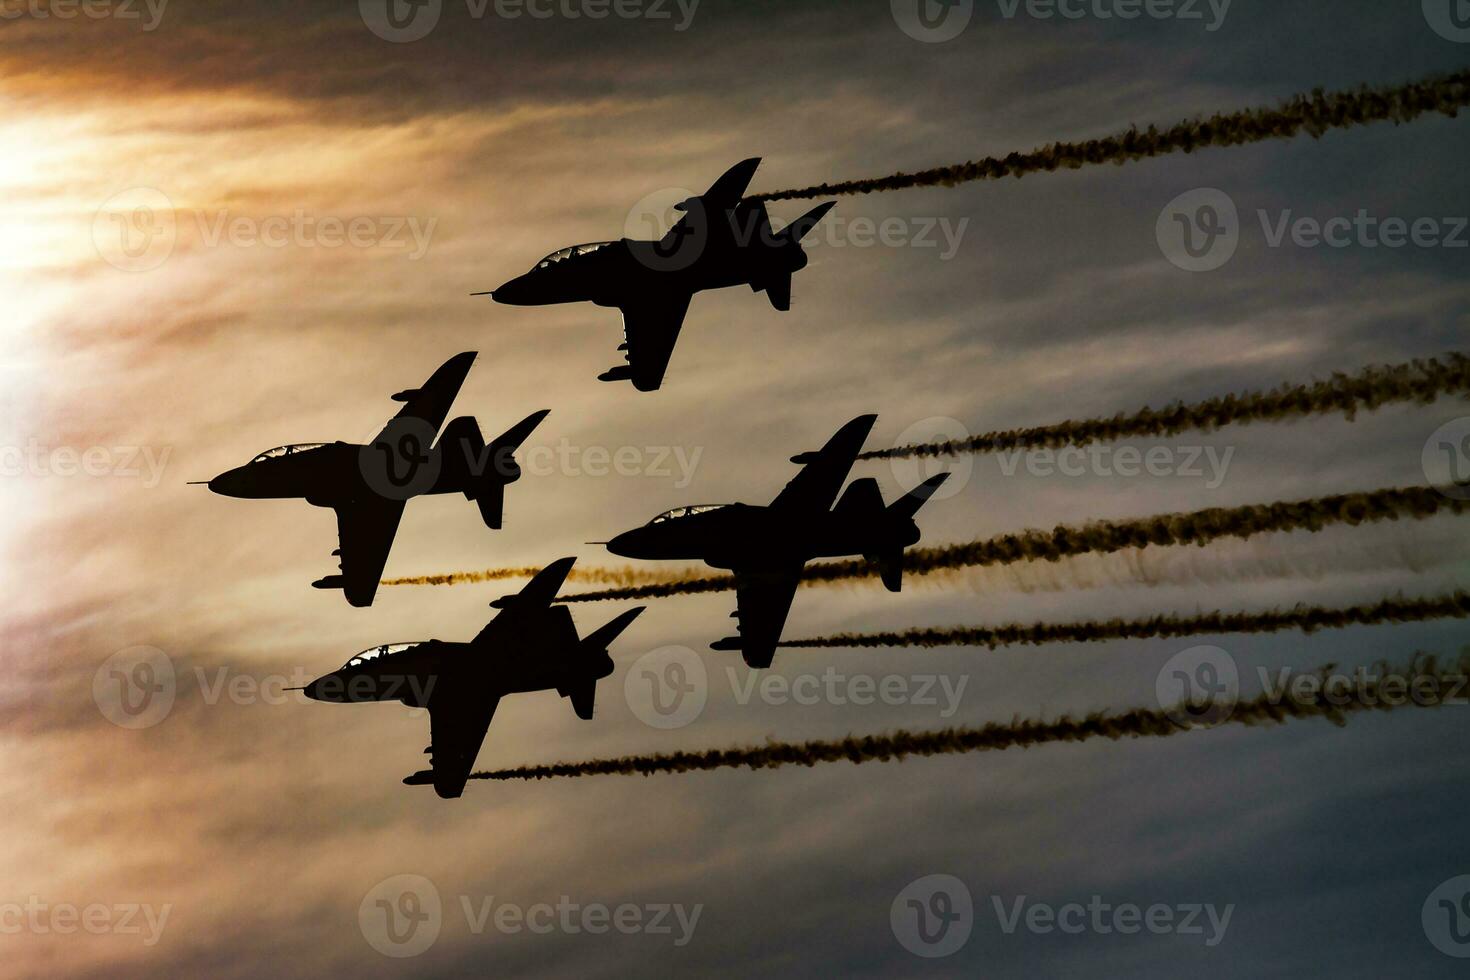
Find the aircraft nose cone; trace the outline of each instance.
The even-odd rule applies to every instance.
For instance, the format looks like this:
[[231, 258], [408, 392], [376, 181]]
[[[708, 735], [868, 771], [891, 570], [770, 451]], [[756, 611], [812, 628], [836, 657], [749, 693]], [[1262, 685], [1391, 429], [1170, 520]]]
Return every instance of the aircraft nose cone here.
[[237, 468], [219, 475], [208, 482], [208, 488], [215, 493], [228, 496], [240, 496], [244, 488], [245, 478], [241, 468]]
[[525, 281], [526, 277], [522, 276], [513, 279], [503, 284], [491, 292], [491, 298], [496, 302], [509, 305], [525, 304], [528, 299], [528, 287]]
[[607, 549], [613, 554], [623, 557], [638, 557], [639, 545], [642, 539], [639, 530], [632, 530], [614, 536], [606, 545]]

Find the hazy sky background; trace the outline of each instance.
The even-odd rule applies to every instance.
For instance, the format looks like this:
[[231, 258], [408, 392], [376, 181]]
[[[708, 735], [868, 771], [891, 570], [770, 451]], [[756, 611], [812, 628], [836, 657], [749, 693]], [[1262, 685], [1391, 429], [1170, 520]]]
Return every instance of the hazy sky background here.
[[[356, 975], [907, 975], [1455, 976], [1463, 968], [1425, 938], [1420, 907], [1442, 881], [1470, 872], [1461, 707], [1257, 729], [871, 765], [521, 784], [473, 783], [456, 802], [399, 783], [422, 764], [428, 719], [401, 708], [215, 698], [199, 680], [315, 677], [381, 641], [471, 638], [514, 584], [383, 590], [369, 611], [307, 585], [335, 568], [333, 515], [298, 502], [233, 501], [191, 486], [281, 443], [367, 438], [396, 407], [387, 399], [463, 349], [482, 353], [455, 406], [492, 435], [540, 407], [553, 411], [527, 447], [633, 447], [698, 459], [692, 474], [588, 475], [585, 455], [509, 489], [505, 530], [491, 533], [461, 497], [422, 498], [409, 504], [387, 575], [611, 558], [593, 544], [679, 504], [770, 500], [795, 470], [787, 461], [860, 413], [877, 412], [876, 447], [938, 416], [977, 432], [1189, 400], [1462, 348], [1470, 316], [1465, 249], [1269, 246], [1257, 216], [1470, 216], [1467, 121], [1438, 118], [1076, 172], [842, 199], [816, 237], [787, 315], [742, 288], [697, 296], [661, 392], [595, 382], [618, 358], [618, 313], [586, 305], [520, 310], [474, 298], [564, 245], [647, 231], [633, 205], [702, 189], [739, 158], [764, 155], [755, 191], [914, 169], [1365, 82], [1386, 85], [1465, 67], [1470, 47], [1435, 32], [1417, 3], [1235, 0], [1216, 31], [1204, 21], [1005, 18], [993, 0], [950, 42], [910, 38], [885, 2], [700, 2], [690, 18], [473, 18], [454, 0], [427, 38], [391, 44], [372, 33], [354, 3], [173, 1], [160, 16], [38, 17], [46, 8], [6, 2], [0, 28], [1, 444], [14, 450], [102, 447], [102, 475], [64, 475], [64, 463], [5, 478], [0, 902], [171, 906], [163, 936], [0, 934], [7, 972], [17, 976]], [[734, 657], [705, 650], [728, 631], [732, 595], [658, 600], [618, 642], [591, 724], [551, 692], [502, 702], [480, 768], [1153, 705], [1157, 672], [1180, 649], [1213, 642], [1233, 654], [1254, 694], [1257, 666], [1355, 664], [1465, 646], [1463, 623], [1002, 651], [783, 651], [777, 674], [938, 675], [967, 686], [952, 718], [929, 706], [738, 703]], [[1080, 618], [1426, 595], [1470, 583], [1465, 523], [1443, 518], [918, 580], [897, 597], [867, 585], [800, 592], [786, 634]], [[921, 512], [926, 543], [948, 543], [1027, 527], [1425, 483], [1424, 443], [1464, 402], [1164, 439], [1162, 445], [1234, 452], [1224, 477], [1006, 476], [995, 457], [976, 457], [960, 491]], [[1196, 936], [1004, 934], [990, 903], [1034, 901], [1234, 904], [1227, 937], [1213, 949]], [[703, 904], [691, 942], [656, 935], [472, 934], [459, 898], [480, 901]], [[915, 958], [889, 929], [890, 905], [910, 881], [939, 872], [965, 881], [977, 908], [970, 942], [948, 959]], [[1189, 274], [1164, 258], [1154, 228], [1168, 202], [1199, 187], [1228, 193], [1243, 219], [1239, 251], [1223, 269]], [[623, 695], [630, 663], [668, 644], [703, 652], [710, 703], [688, 727], [662, 732], [642, 723]], [[386, 959], [364, 939], [358, 905], [386, 877], [424, 875], [446, 903], [440, 938], [416, 959]], [[112, 655], [142, 645], [164, 651], [178, 672], [177, 703], [161, 723], [132, 732], [108, 722], [93, 699], [93, 677]], [[432, 229], [421, 251], [407, 232], [371, 247], [325, 247], [311, 236], [280, 248], [210, 231], [219, 221], [300, 216]], [[108, 207], [164, 199], [173, 248], [156, 268], [127, 269]], [[856, 220], [961, 229], [956, 247], [869, 243]], [[863, 463], [891, 499], [907, 480], [902, 467]], [[573, 606], [584, 632], [622, 607]]]

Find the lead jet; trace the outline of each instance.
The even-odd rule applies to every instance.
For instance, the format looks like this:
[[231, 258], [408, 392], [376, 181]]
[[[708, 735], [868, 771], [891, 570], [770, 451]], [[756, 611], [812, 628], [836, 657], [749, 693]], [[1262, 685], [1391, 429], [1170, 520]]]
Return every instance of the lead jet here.
[[502, 611], [470, 642], [427, 641], [383, 645], [366, 650], [304, 688], [306, 696], [322, 702], [347, 703], [399, 701], [413, 708], [427, 708], [430, 716], [430, 768], [404, 778], [406, 785], [432, 785], [441, 799], [461, 796], [500, 699], [510, 694], [552, 690], [569, 699], [578, 718], [593, 718], [597, 681], [613, 673], [608, 647], [643, 610], [641, 606], [623, 613], [586, 637], [580, 639], [566, 606], [552, 605], [575, 559], [566, 557], [546, 567], [518, 594], [498, 599], [490, 605]]
[[340, 572], [313, 582], [318, 589], [342, 589], [348, 602], [355, 607], [371, 606], [407, 500], [418, 495], [460, 492], [476, 503], [488, 528], [501, 528], [505, 487], [521, 477], [513, 453], [550, 411], [532, 413], [486, 447], [476, 420], [466, 415], [448, 423], [436, 444], [435, 439], [477, 353], [466, 351], [445, 362], [422, 387], [399, 392], [391, 397], [405, 406], [367, 445], [339, 442], [290, 445], [263, 452], [248, 463], [208, 480], [209, 489], [225, 496], [255, 499], [304, 498], [310, 505], [333, 508], [337, 516]]
[[684, 214], [659, 241], [622, 240], [570, 246], [546, 256], [530, 271], [485, 294], [508, 305], [544, 305], [586, 301], [620, 309], [623, 315], [625, 362], [598, 376], [600, 381], [630, 381], [640, 392], [659, 389], [693, 294], [703, 290], [747, 284], [754, 292], [765, 292], [775, 310], [790, 310], [792, 274], [806, 266], [809, 260], [800, 243], [836, 202], [825, 202], [776, 233], [772, 227], [763, 202], [742, 200], [761, 159], [755, 157], [736, 164], [704, 193], [674, 206]]
[[736, 577], [738, 636], [716, 641], [711, 649], [740, 651], [749, 667], [769, 668], [806, 562], [815, 558], [861, 555], [878, 564], [883, 583], [893, 593], [901, 590], [904, 548], [917, 542], [921, 536], [913, 517], [949, 474], [934, 476], [889, 506], [884, 504], [876, 479], [857, 479], [837, 498], [877, 416], [865, 415], [846, 423], [821, 450], [792, 457], [805, 466], [767, 507], [741, 504], [683, 507], [660, 515], [644, 526], [616, 536], [606, 545], [613, 554], [636, 559], [700, 559], [714, 567], [733, 571]]

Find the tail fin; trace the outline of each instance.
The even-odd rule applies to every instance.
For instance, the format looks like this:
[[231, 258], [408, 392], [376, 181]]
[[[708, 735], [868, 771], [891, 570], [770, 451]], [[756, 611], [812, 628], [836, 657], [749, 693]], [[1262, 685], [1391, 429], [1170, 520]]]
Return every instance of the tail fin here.
[[501, 529], [503, 521], [504, 487], [520, 478], [520, 472], [513, 453], [550, 411], [542, 410], [527, 417], [487, 446], [482, 437], [478, 423], [471, 417], [455, 418], [445, 429], [438, 444], [444, 455], [444, 472], [440, 479], [452, 480], [451, 486], [462, 487], [466, 498], [476, 502], [486, 525], [492, 529]]
[[857, 517], [862, 516], [876, 516], [886, 509], [876, 480], [872, 478], [864, 478], [855, 481], [849, 485], [835, 506], [834, 513], [838, 515]]
[[619, 615], [581, 640], [582, 649], [594, 651], [605, 651], [618, 636], [644, 611], [644, 607], [639, 606], [629, 610]]
[[532, 579], [520, 592], [498, 598], [490, 603], [491, 608], [504, 609], [523, 603], [531, 605], [548, 606], [555, 600], [565, 580], [576, 560], [574, 556], [553, 561], [535, 575]]
[[621, 614], [581, 640], [577, 651], [578, 669], [586, 670], [559, 692], [570, 699], [576, 716], [584, 720], [592, 720], [594, 712], [597, 681], [612, 672], [612, 662], [607, 653], [607, 648], [645, 608], [637, 607]]
[[889, 514], [896, 517], [907, 519], [912, 519], [919, 509], [923, 506], [951, 474], [941, 473], [929, 479], [892, 504], [887, 509]]

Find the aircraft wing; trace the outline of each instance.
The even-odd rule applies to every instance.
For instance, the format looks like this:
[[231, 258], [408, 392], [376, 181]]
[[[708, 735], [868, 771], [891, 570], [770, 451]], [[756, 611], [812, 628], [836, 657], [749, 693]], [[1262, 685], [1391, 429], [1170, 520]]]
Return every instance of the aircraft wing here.
[[831, 510], [876, 419], [876, 415], [865, 415], [852, 420], [841, 428], [821, 450], [796, 456], [792, 460], [806, 465], [787, 485], [771, 504], [772, 509], [810, 513], [825, 512]]
[[653, 391], [659, 389], [693, 294], [676, 293], [642, 297], [622, 307], [628, 376], [639, 391]]
[[737, 572], [737, 609], [735, 614], [740, 636], [717, 641], [712, 647], [718, 650], [740, 650], [747, 665], [754, 668], [765, 668], [770, 666], [800, 580], [801, 566], [786, 569], [744, 574]]
[[[419, 388], [398, 393], [394, 398], [405, 403], [403, 409], [393, 418], [370, 444], [383, 444], [399, 449], [401, 440], [408, 434], [422, 442], [426, 440], [430, 443], [443, 424], [476, 357], [476, 352], [465, 352], [450, 358]], [[417, 446], [417, 453], [427, 453], [429, 445]]]
[[433, 786], [440, 797], [447, 799], [461, 797], [500, 699], [471, 688], [462, 688], [457, 690], [448, 689], [436, 692], [429, 702], [431, 741], [430, 762]]
[[336, 507], [342, 587], [349, 603], [354, 606], [371, 606], [405, 506], [405, 501], [370, 496], [363, 499]]

